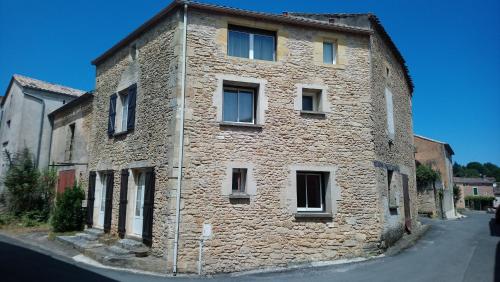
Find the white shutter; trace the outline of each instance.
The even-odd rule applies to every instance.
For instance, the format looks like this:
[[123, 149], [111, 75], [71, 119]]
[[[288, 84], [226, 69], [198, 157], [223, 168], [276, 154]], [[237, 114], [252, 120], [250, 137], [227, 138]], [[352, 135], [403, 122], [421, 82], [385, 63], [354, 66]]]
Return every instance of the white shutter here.
[[393, 104], [393, 98], [392, 93], [386, 86], [385, 91], [386, 106], [387, 120], [387, 127], [390, 140], [391, 139], [395, 138], [394, 137], [395, 132], [394, 125]]

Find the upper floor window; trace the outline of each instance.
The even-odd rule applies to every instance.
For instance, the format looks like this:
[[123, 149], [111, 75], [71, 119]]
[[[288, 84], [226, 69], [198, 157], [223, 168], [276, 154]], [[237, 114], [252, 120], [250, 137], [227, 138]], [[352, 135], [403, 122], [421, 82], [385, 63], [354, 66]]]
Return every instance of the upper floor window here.
[[263, 60], [274, 61], [276, 57], [276, 33], [271, 31], [261, 30], [230, 25], [228, 29], [228, 55], [231, 56]]
[[337, 46], [336, 42], [330, 41], [324, 41], [323, 44], [323, 63], [328, 64], [336, 64], [337, 56]]
[[320, 109], [321, 90], [309, 89], [303, 89], [302, 92], [302, 111], [318, 112]]
[[246, 191], [246, 181], [247, 169], [245, 168], [233, 168], [232, 181], [232, 192], [235, 193], [245, 193]]
[[223, 106], [223, 121], [227, 122], [250, 123], [255, 123], [255, 89], [234, 87], [224, 87]]
[[136, 94], [137, 90], [136, 84], [134, 84], [116, 94], [111, 95], [110, 100], [108, 122], [108, 135], [111, 136], [116, 133], [122, 133], [134, 129], [135, 125]]
[[473, 187], [473, 195], [478, 195], [478, 188], [477, 187]]

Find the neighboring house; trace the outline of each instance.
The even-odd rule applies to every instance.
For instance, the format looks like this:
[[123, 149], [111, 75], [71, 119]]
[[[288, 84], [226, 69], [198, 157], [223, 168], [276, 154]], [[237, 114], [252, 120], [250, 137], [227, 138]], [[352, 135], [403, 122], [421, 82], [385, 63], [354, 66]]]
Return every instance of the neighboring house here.
[[479, 177], [475, 178], [459, 177], [454, 177], [454, 183], [459, 187], [461, 192], [461, 196], [457, 204], [457, 208], [462, 208], [483, 209], [472, 205], [464, 199], [468, 196], [488, 196], [493, 197], [495, 196], [494, 191], [495, 178]]
[[[0, 137], [1, 150], [0, 165], [0, 179], [4, 176], [12, 159], [18, 152], [24, 148], [28, 148], [33, 155], [35, 163], [40, 169], [47, 168], [49, 161], [50, 142], [52, 128], [47, 115], [52, 111], [69, 102], [84, 93], [83, 91], [15, 74], [12, 77], [1, 104]], [[3, 181], [0, 181], [0, 194], [3, 190]]]
[[50, 157], [50, 165], [57, 169], [58, 177], [57, 192], [62, 193], [68, 187], [72, 187], [76, 180], [82, 187], [86, 187], [88, 178], [87, 171], [89, 138], [91, 129], [92, 115], [92, 106], [93, 96], [90, 92], [79, 97], [50, 113], [49, 118], [51, 122], [53, 130]]
[[497, 182], [493, 184], [495, 200], [494, 201], [494, 207], [497, 208], [500, 204], [500, 187], [498, 182]]
[[431, 139], [423, 136], [416, 135], [414, 140], [416, 149], [415, 156], [415, 161], [421, 164], [428, 165], [439, 172], [440, 179], [434, 183], [434, 187], [420, 187], [423, 189], [418, 189], [418, 199], [419, 213], [432, 214], [437, 214], [445, 218], [454, 218], [456, 217], [453, 193], [453, 168], [452, 157], [454, 153], [450, 145], [447, 143]]
[[[89, 150], [88, 225], [122, 237], [138, 238], [151, 247], [151, 254], [165, 259], [165, 267], [174, 272], [196, 272], [199, 264], [205, 273], [227, 272], [302, 262], [331, 260], [377, 253], [417, 225], [416, 185], [411, 103], [413, 86], [402, 56], [376, 17], [370, 14], [294, 14], [274, 15], [186, 1], [176, 1], [92, 62], [96, 67], [96, 87], [93, 106], [94, 117]], [[200, 262], [200, 238], [204, 240]]]

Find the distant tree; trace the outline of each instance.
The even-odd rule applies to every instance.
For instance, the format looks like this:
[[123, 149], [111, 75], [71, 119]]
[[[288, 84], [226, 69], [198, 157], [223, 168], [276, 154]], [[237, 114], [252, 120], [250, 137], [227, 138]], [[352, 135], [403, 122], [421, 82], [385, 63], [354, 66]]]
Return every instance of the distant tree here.
[[453, 167], [453, 175], [457, 177], [464, 177], [464, 167], [456, 162], [454, 162]]
[[470, 162], [466, 165], [466, 169], [471, 170], [475, 170], [477, 173], [481, 175], [485, 175], [485, 170], [482, 164], [478, 162]]

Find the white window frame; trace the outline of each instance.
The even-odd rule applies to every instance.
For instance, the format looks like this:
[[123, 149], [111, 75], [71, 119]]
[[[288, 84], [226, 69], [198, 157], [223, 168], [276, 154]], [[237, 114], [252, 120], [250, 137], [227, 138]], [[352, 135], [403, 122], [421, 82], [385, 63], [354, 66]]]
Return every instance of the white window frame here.
[[[276, 41], [276, 36], [274, 36], [263, 34], [254, 33], [236, 30], [234, 29], [228, 29], [228, 44], [229, 42], [229, 32], [236, 32], [245, 34], [249, 35], [249, 50], [248, 59], [250, 59], [254, 60], [254, 38], [255, 34], [256, 34], [260, 36], [264, 36], [271, 37], [273, 40], [273, 57], [272, 61], [276, 61], [276, 44], [275, 39]], [[234, 57], [239, 57], [237, 56], [231, 56]], [[259, 59], [257, 60], [261, 60], [263, 59]], [[265, 60], [263, 61], [267, 61], [269, 60]], [[232, 55], [227, 54], [230, 56]]]
[[[324, 203], [325, 201], [323, 193], [323, 175], [322, 173], [314, 172], [298, 172], [296, 173], [296, 177], [297, 179], [299, 175], [306, 175], [306, 199], [305, 204], [306, 202], [306, 207], [298, 207], [298, 196], [297, 199], [297, 212], [320, 212], [324, 211]], [[308, 203], [307, 194], [307, 175], [315, 175], [319, 176], [320, 182], [320, 207], [318, 208], [311, 208], [307, 207]]]
[[333, 45], [332, 46], [332, 60], [331, 64], [330, 62], [325, 63], [324, 56], [324, 50], [323, 51], [322, 56], [323, 56], [322, 60], [324, 64], [332, 65], [336, 65], [337, 63], [337, 58], [338, 50], [337, 41], [335, 40], [324, 40], [322, 45], [323, 49], [324, 49], [324, 46], [325, 43]]
[[394, 139], [395, 131], [394, 114], [394, 110], [393, 95], [391, 91], [387, 86], [385, 89], [385, 92], [386, 108], [387, 128], [388, 133], [390, 140]]
[[[222, 97], [222, 121], [225, 122], [231, 123], [250, 124], [255, 124], [256, 113], [255, 104], [256, 97], [256, 93], [255, 89], [245, 87], [227, 86], [223, 86]], [[252, 103], [252, 121], [250, 122], [230, 121], [225, 120], [224, 113], [224, 96], [226, 89], [233, 90], [234, 92], [234, 90], [238, 92], [237, 109], [237, 118], [239, 121], [239, 103], [238, 105], [239, 99], [239, 94], [240, 90], [245, 91], [251, 91], [253, 96]]]
[[125, 132], [127, 131], [128, 121], [128, 114], [129, 100], [128, 91], [129, 87], [117, 93], [117, 103], [116, 108], [115, 125], [116, 133], [120, 133]]

